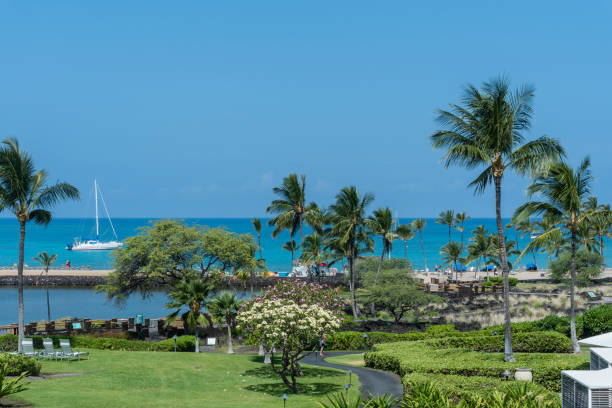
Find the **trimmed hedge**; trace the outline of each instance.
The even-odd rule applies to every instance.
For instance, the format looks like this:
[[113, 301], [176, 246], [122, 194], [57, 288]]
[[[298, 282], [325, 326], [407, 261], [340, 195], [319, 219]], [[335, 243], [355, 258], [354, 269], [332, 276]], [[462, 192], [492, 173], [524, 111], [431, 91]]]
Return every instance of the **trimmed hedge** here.
[[8, 354], [4, 353], [0, 355], [0, 365], [7, 364], [8, 368], [8, 372], [7, 375], [12, 376], [17, 376], [24, 372], [28, 372], [28, 375], [36, 376], [40, 374], [41, 367], [40, 363], [33, 358], [15, 354]]
[[560, 388], [560, 370], [567, 370], [588, 368], [588, 359], [585, 355], [537, 353], [515, 353], [516, 362], [512, 363], [504, 362], [503, 353], [489, 353], [459, 349], [441, 349], [432, 347], [425, 341], [380, 344], [375, 346], [373, 352], [365, 353], [364, 358], [366, 366], [396, 373], [402, 377], [410, 373], [453, 375], [468, 377], [475, 376], [497, 378], [502, 378], [503, 371], [524, 367], [532, 368], [534, 381], [551, 391], [558, 392]]
[[367, 332], [367, 337], [364, 342], [363, 332], [349, 331], [343, 331], [330, 334], [327, 338], [327, 348], [333, 350], [363, 350], [366, 342], [368, 349], [371, 349], [373, 345], [383, 343], [402, 341], [407, 341], [422, 340], [428, 337], [424, 333], [415, 331], [401, 334], [382, 332]]
[[[429, 382], [434, 384], [441, 390], [449, 394], [453, 399], [458, 399], [466, 395], [480, 395], [484, 392], [488, 393], [495, 391], [503, 392], [508, 385], [508, 382], [499, 378], [476, 376], [467, 377], [455, 375], [446, 375], [423, 373], [412, 373], [405, 375], [401, 378], [405, 393], [409, 392], [409, 385], [412, 383], [422, 383]], [[537, 394], [542, 394], [548, 391], [545, 388], [537, 384], [531, 383], [528, 386], [531, 391]]]
[[[573, 350], [571, 340], [562, 334], [552, 331], [546, 332], [521, 332], [513, 334], [512, 339], [512, 347], [514, 352], [539, 353], [571, 353]], [[458, 348], [467, 349], [475, 351], [494, 352], [504, 352], [504, 336], [500, 335], [489, 336], [481, 335], [480, 336], [462, 337], [450, 337], [428, 340], [425, 343], [434, 348], [448, 349], [449, 348]]]

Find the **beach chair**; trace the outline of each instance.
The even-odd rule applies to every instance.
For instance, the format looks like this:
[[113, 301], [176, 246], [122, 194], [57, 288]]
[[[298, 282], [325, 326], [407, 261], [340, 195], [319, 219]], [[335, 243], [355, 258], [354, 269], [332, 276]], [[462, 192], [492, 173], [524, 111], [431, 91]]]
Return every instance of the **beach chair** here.
[[81, 355], [82, 356], [87, 356], [88, 361], [90, 357], [90, 356], [89, 352], [85, 352], [73, 351], [70, 344], [70, 340], [68, 339], [60, 339], [60, 347], [62, 351], [62, 354], [68, 358], [68, 359], [76, 357], [80, 362]]
[[64, 354], [60, 351], [55, 350], [52, 338], [43, 338], [43, 346], [44, 350], [38, 354], [41, 359], [55, 359], [55, 360], [67, 358]]
[[22, 349], [21, 354], [28, 357], [32, 357], [37, 359], [39, 358], [39, 354], [38, 352], [34, 350], [33, 342], [33, 338], [24, 338], [22, 341]]

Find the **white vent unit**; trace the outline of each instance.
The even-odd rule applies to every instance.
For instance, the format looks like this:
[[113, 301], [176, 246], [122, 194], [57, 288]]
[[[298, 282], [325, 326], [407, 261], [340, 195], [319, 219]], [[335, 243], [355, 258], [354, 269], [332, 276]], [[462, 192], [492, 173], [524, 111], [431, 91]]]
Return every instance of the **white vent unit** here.
[[600, 370], [612, 367], [612, 348], [590, 348], [590, 370]]
[[612, 408], [612, 366], [607, 368], [591, 371], [585, 371], [571, 370], [562, 372], [562, 408]]

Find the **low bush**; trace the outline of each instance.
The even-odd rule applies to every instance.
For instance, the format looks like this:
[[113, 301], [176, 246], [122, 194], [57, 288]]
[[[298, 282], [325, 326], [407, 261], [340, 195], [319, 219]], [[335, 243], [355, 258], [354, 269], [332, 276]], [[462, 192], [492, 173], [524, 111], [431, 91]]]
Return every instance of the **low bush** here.
[[393, 372], [401, 376], [413, 373], [455, 375], [467, 377], [478, 376], [483, 377], [502, 378], [502, 373], [507, 369], [511, 370], [522, 367], [532, 368], [534, 381], [549, 390], [557, 392], [560, 387], [560, 370], [566, 370], [588, 368], [588, 358], [584, 355], [539, 353], [515, 353], [516, 362], [512, 363], [504, 362], [503, 353], [489, 353], [459, 349], [434, 348], [423, 341], [379, 344], [374, 347], [374, 351], [365, 353], [364, 358], [366, 366]]
[[[512, 340], [513, 351], [517, 352], [536, 353], [571, 353], [573, 349], [571, 341], [568, 337], [553, 331], [546, 332], [523, 332], [513, 333]], [[440, 348], [444, 349], [453, 348], [458, 348], [467, 349], [475, 351], [494, 352], [504, 352], [504, 335], [495, 335], [489, 336], [481, 335], [479, 336], [473, 336], [449, 337], [427, 340], [425, 343], [434, 348]]]
[[19, 376], [22, 372], [26, 372], [30, 375], [36, 376], [40, 374], [41, 367], [40, 363], [33, 358], [22, 356], [24, 355], [2, 353], [4, 354], [0, 354], [0, 366], [5, 365], [6, 363], [7, 369], [6, 375], [11, 376]]
[[[178, 338], [176, 343], [178, 352], [193, 352], [195, 349], [195, 337], [192, 335], [183, 335]], [[159, 351], [174, 351], [174, 339], [167, 339], [156, 343], [157, 349]]]
[[402, 341], [407, 341], [422, 340], [427, 337], [425, 333], [415, 331], [401, 334], [382, 332], [366, 332], [367, 338], [363, 338], [364, 332], [348, 331], [343, 331], [331, 334], [327, 338], [327, 348], [333, 350], [363, 350], [367, 344], [367, 349], [371, 349], [373, 345], [383, 343]]
[[157, 343], [143, 342], [145, 341], [130, 340], [111, 338], [107, 338], [83, 336], [75, 336], [70, 338], [73, 347], [78, 347], [104, 350], [127, 351], [154, 351], [158, 350]]
[[605, 333], [612, 331], [612, 305], [607, 304], [585, 311], [580, 318], [583, 328], [583, 337], [589, 337]]
[[10, 352], [17, 351], [18, 339], [19, 338], [15, 335], [9, 334], [1, 336], [0, 337], [0, 352]]

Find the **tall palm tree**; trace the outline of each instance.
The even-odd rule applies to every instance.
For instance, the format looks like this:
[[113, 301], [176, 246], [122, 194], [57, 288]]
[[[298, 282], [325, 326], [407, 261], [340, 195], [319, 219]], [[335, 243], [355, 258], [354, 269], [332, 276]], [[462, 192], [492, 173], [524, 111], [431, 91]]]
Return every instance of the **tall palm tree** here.
[[43, 271], [46, 275], [45, 283], [48, 317], [47, 321], [49, 322], [51, 321], [50, 306], [49, 292], [48, 283], [48, 274], [50, 266], [55, 262], [57, 258], [57, 254], [50, 255], [45, 251], [38, 254], [38, 256], [33, 258], [33, 260], [38, 261], [41, 265], [43, 267]]
[[420, 240], [424, 261], [424, 267], [427, 274], [428, 270], [425, 251], [424, 247], [423, 236], [423, 231], [426, 225], [426, 220], [421, 218], [413, 220], [412, 225], [419, 233]]
[[454, 210], [448, 210], [441, 212], [435, 222], [443, 225], [447, 225], [448, 227], [448, 238], [449, 244], [451, 241], [451, 230], [455, 223]]
[[335, 203], [330, 206], [330, 219], [332, 227], [330, 234], [335, 238], [338, 246], [346, 248], [349, 268], [349, 284], [353, 315], [357, 319], [358, 314], [355, 296], [355, 263], [356, 257], [359, 251], [359, 240], [366, 238], [368, 229], [371, 225], [371, 221], [366, 217], [366, 209], [375, 199], [374, 195], [370, 193], [365, 193], [362, 198], [355, 186], [345, 187], [337, 194]]
[[233, 292], [224, 292], [214, 297], [213, 297], [207, 305], [208, 310], [211, 314], [218, 322], [227, 324], [228, 340], [228, 348], [227, 353], [232, 354], [234, 353], [233, 349], [231, 327], [235, 324], [235, 320], [242, 303]]
[[440, 249], [440, 253], [443, 261], [442, 265], [447, 265], [452, 267], [450, 268], [454, 268], [456, 276], [456, 280], [458, 281], [458, 262], [464, 263], [465, 259], [462, 257], [463, 251], [463, 246], [459, 243], [455, 241], [451, 241]]
[[303, 174], [298, 178], [297, 174], [292, 173], [283, 179], [282, 184], [278, 187], [274, 187], [273, 192], [280, 198], [272, 201], [265, 211], [277, 215], [267, 222], [269, 225], [274, 226], [273, 237], [277, 237], [281, 230], [289, 229], [291, 241], [295, 234], [299, 228], [301, 236], [302, 247], [304, 243], [304, 235], [303, 226], [304, 220], [310, 216], [309, 211], [312, 208], [306, 204], [305, 190], [306, 186], [306, 178]]
[[485, 234], [478, 234], [473, 236], [470, 240], [471, 241], [468, 247], [468, 259], [471, 261], [477, 260], [477, 265], [475, 275], [475, 277], [480, 270], [481, 260], [482, 258], [487, 269], [487, 276], [488, 274], [488, 256], [491, 252], [491, 243], [489, 235]]
[[374, 234], [380, 236], [382, 243], [381, 256], [379, 262], [373, 285], [376, 286], [384, 258], [391, 250], [396, 220], [393, 218], [391, 209], [388, 207], [384, 208], [380, 208], [373, 211], [373, 214], [370, 218], [371, 229]]
[[18, 219], [19, 227], [18, 292], [19, 311], [18, 324], [18, 351], [23, 350], [21, 345], [24, 334], [23, 272], [24, 260], [24, 249], [26, 233], [26, 224], [30, 221], [42, 225], [48, 225], [52, 218], [50, 208], [64, 200], [79, 198], [79, 192], [77, 188], [65, 182], [58, 182], [52, 185], [47, 184], [48, 175], [45, 170], [36, 171], [31, 156], [20, 148], [17, 140], [13, 138], [5, 139], [0, 150], [0, 211], [7, 209]]
[[185, 306], [187, 311], [181, 315], [186, 329], [190, 328], [193, 329], [195, 340], [195, 352], [199, 353], [199, 345], [198, 324], [202, 327], [207, 327], [209, 322], [201, 312], [202, 307], [206, 304], [206, 299], [211, 291], [211, 287], [195, 277], [191, 279], [186, 278], [179, 282], [169, 293], [170, 302], [166, 304], [166, 309], [177, 309], [167, 316], [166, 326], [174, 322]]
[[511, 337], [511, 325], [507, 258], [501, 212], [501, 191], [503, 176], [508, 169], [520, 175], [535, 174], [550, 160], [563, 155], [563, 149], [557, 140], [544, 136], [526, 143], [522, 132], [530, 129], [534, 89], [530, 86], [524, 86], [514, 92], [510, 90], [508, 81], [502, 77], [485, 83], [480, 90], [471, 85], [467, 86], [463, 100], [463, 106], [452, 104], [449, 110], [440, 110], [438, 119], [444, 129], [437, 131], [430, 137], [434, 148], [447, 149], [444, 157], [445, 167], [456, 164], [469, 169], [482, 168], [482, 172], [469, 184], [478, 193], [482, 193], [492, 183], [495, 188], [495, 203], [498, 238], [501, 246], [500, 251], [502, 272], [504, 283], [505, 347], [504, 357], [506, 361], [514, 361]]
[[395, 232], [400, 239], [404, 241], [405, 253], [405, 260], [407, 264], [408, 262], [407, 248], [407, 244], [408, 240], [410, 240], [414, 238], [414, 231], [411, 225], [409, 224], [401, 224], [403, 225], [399, 225], [396, 229]]
[[604, 237], [612, 238], [611, 230], [612, 224], [612, 211], [609, 205], [601, 205], [603, 206], [598, 206], [599, 212], [590, 217], [589, 222], [594, 234], [596, 235], [598, 243], [598, 251], [601, 256], [603, 256], [604, 246]]
[[470, 217], [464, 212], [460, 212], [455, 215], [455, 217], [454, 224], [456, 229], [460, 231], [461, 235], [461, 243], [463, 246], [464, 242], [464, 225], [466, 221], [470, 219]]
[[590, 192], [592, 177], [590, 169], [590, 160], [587, 156], [575, 170], [565, 163], [561, 162], [555, 162], [544, 172], [538, 173], [527, 190], [530, 197], [537, 195], [542, 197], [542, 201], [529, 201], [516, 209], [515, 215], [523, 219], [534, 214], [543, 214], [553, 216], [561, 220], [559, 225], [536, 238], [522, 251], [521, 258], [531, 246], [542, 245], [546, 243], [550, 235], [560, 233], [569, 239], [571, 259], [570, 306], [570, 329], [574, 352], [580, 352], [580, 347], [577, 340], [575, 320], [575, 294], [576, 266], [575, 259], [578, 243], [578, 234], [582, 224], [587, 222], [589, 218], [596, 214], [598, 210], [585, 210], [585, 203]]
[[255, 231], [256, 231], [259, 253], [260, 254], [259, 259], [263, 259], [261, 243], [261, 233], [262, 227], [261, 220], [258, 218], [253, 218], [251, 221]]

